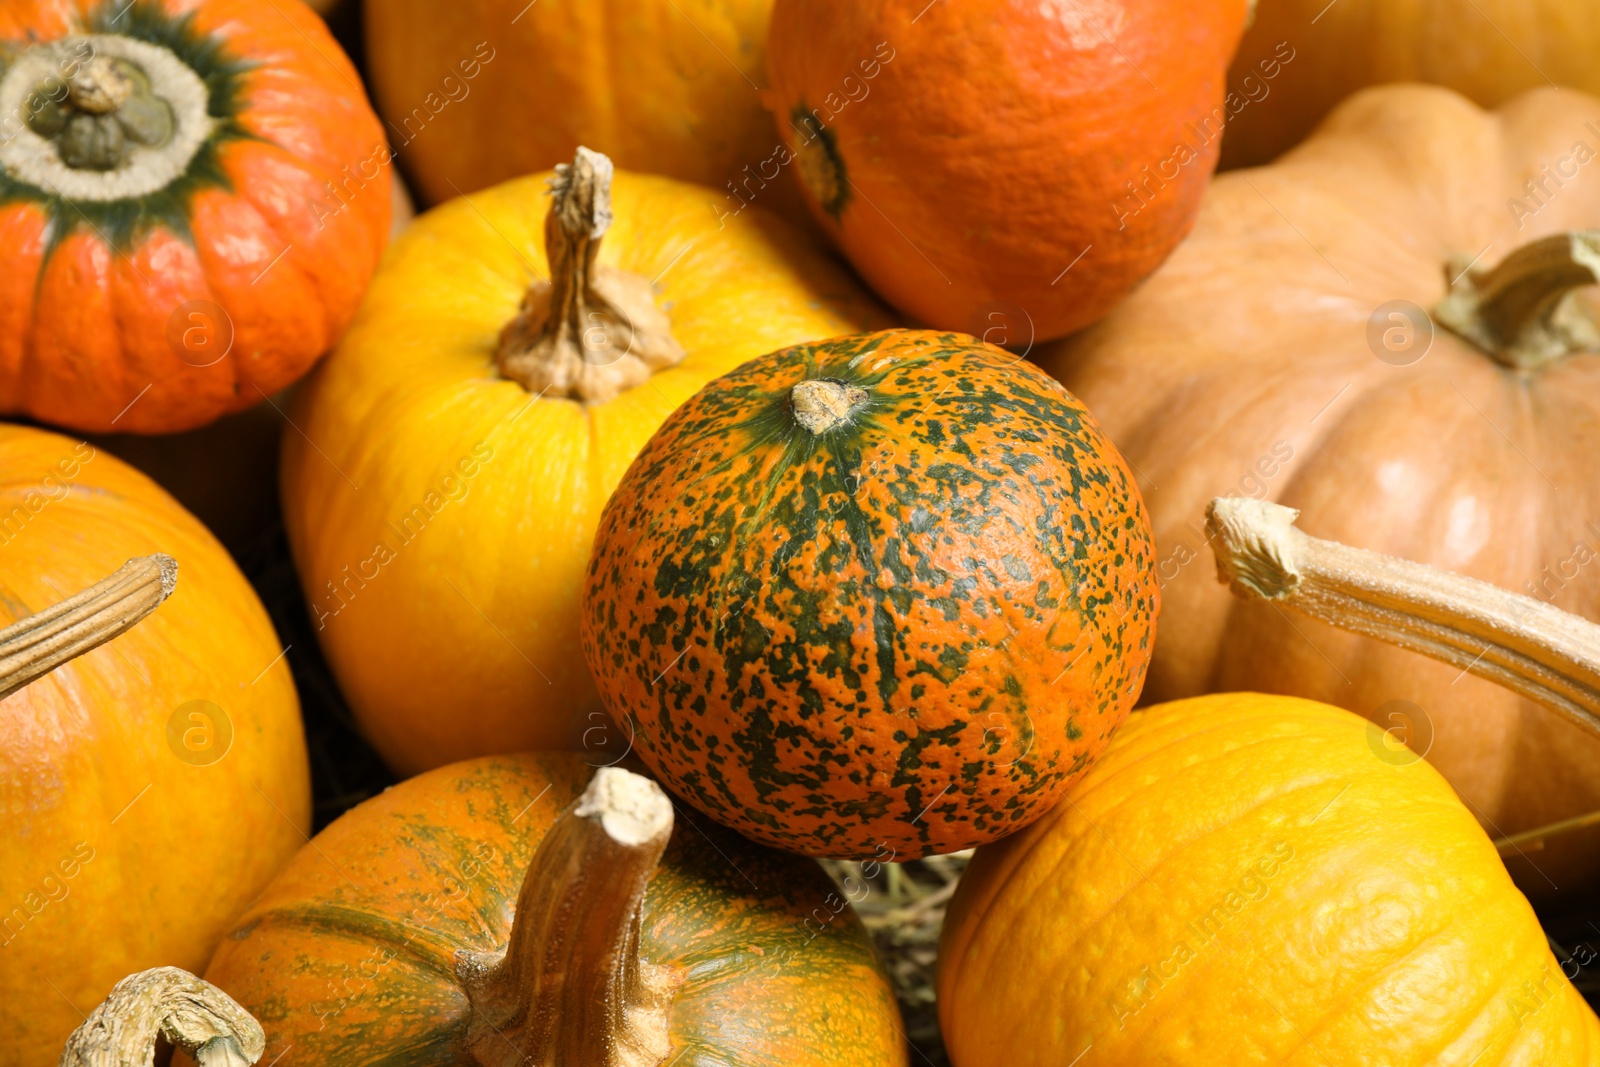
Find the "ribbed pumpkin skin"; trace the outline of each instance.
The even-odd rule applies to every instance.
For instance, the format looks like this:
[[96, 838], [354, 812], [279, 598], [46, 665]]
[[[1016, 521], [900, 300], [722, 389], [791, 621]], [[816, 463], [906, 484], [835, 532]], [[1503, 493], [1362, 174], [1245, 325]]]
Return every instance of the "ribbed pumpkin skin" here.
[[631, 0], [624, 4], [577, 0], [476, 0], [442, 5], [434, 0], [375, 0], [365, 9], [367, 45], [375, 94], [425, 202], [435, 203], [571, 159], [580, 143], [608, 155], [617, 166], [711, 186], [702, 209], [736, 211], [744, 199], [803, 220], [806, 214], [793, 177], [771, 160], [779, 142], [757, 88], [766, 84], [766, 40], [772, 0]]
[[[1396, 82], [1425, 82], [1449, 87], [1485, 107], [1496, 107], [1527, 90], [1556, 85], [1600, 94], [1600, 73], [1592, 59], [1600, 45], [1600, 9], [1586, 0], [1343, 0], [1331, 6], [1324, 0], [1258, 0], [1254, 22], [1239, 47], [1228, 81], [1237, 113], [1230, 119], [1222, 157], [1224, 168], [1265, 164], [1300, 142], [1344, 98], [1365, 87]], [[1292, 56], [1287, 64], [1274, 64], [1286, 54]]]
[[978, 851], [948, 912], [939, 962], [938, 991], [944, 1038], [956, 1067], [1059, 1067], [1092, 1047], [1084, 1061], [1114, 1067], [1371, 1064], [1393, 1067], [1591, 1064], [1600, 1056], [1600, 1023], [1564, 977], [1526, 900], [1517, 892], [1489, 840], [1443, 779], [1423, 760], [1398, 758], [1378, 729], [1348, 712], [1298, 698], [1222, 693], [1135, 711], [1093, 768], [1049, 815], [1014, 837]]
[[579, 648], [577, 614], [583, 572], [602, 505], [643, 443], [674, 407], [714, 376], [772, 348], [885, 324], [888, 315], [843, 272], [782, 222], [753, 208], [719, 228], [702, 187], [618, 170], [612, 188], [613, 224], [600, 250], [600, 262], [656, 280], [658, 299], [687, 355], [682, 362], [605, 404], [535, 396], [495, 371], [498, 332], [514, 318], [529, 282], [547, 272], [544, 247], [547, 175], [532, 176], [444, 205], [418, 218], [391, 250], [347, 339], [300, 391], [292, 417], [301, 432], [285, 432], [282, 482], [287, 529], [322, 644], [363, 729], [389, 764], [404, 774], [502, 750], [575, 748], [603, 716]]
[[[1156, 533], [1167, 625], [1152, 664], [1148, 692], [1155, 701], [1233, 690], [1289, 693], [1342, 706], [1402, 730], [1500, 835], [1524, 831], [1600, 808], [1600, 742], [1571, 722], [1494, 683], [1411, 652], [1236, 597], [1216, 581], [1204, 530], [1206, 505], [1217, 495], [1254, 495], [1298, 509], [1305, 532], [1477, 578], [1600, 620], [1600, 568], [1593, 566], [1600, 489], [1589, 458], [1600, 452], [1600, 355], [1580, 352], [1530, 371], [1511, 370], [1441, 325], [1384, 359], [1391, 301], [1431, 310], [1446, 295], [1452, 256], [1492, 266], [1520, 246], [1555, 233], [1600, 226], [1600, 166], [1576, 164], [1575, 141], [1599, 151], [1600, 99], [1565, 90], [1537, 89], [1490, 113], [1439, 87], [1407, 85], [1367, 89], [1345, 102], [1316, 135], [1274, 165], [1214, 181], [1193, 235], [1127, 302], [1095, 328], [1032, 356], [1086, 402], [1139, 473]], [[1589, 832], [1551, 840], [1521, 881], [1529, 892], [1600, 877], [1600, 837]], [[1525, 188], [1559, 166], [1568, 175], [1541, 207]]]
[[[332, 1067], [470, 1064], [459, 1047], [471, 1012], [455, 978], [458, 953], [504, 949], [522, 879], [537, 846], [557, 815], [580, 794], [595, 769], [575, 754], [488, 757], [441, 768], [403, 783], [349, 812], [317, 836], [241, 919], [204, 974], [258, 1017], [269, 1039], [263, 1060], [284, 1067]], [[677, 1067], [823, 1067], [845, 1062], [898, 1067], [906, 1062], [897, 1006], [863, 929], [821, 870], [809, 862], [751, 845], [703, 820], [695, 827], [680, 805], [676, 830], [643, 904], [641, 956], [670, 970], [679, 984], [670, 1012], [672, 1047], [666, 1061]]]
[[[54, 434], [0, 424], [0, 626], [47, 607], [105, 578], [132, 557], [163, 551], [179, 560], [178, 585], [170, 598], [131, 630], [0, 701], [0, 1049], [3, 1067], [47, 1067], [56, 1063], [67, 1036], [126, 974], [162, 964], [199, 971], [234, 918], [303, 843], [311, 808], [309, 776], [295, 689], [271, 624], [244, 577], [208, 532], [149, 480], [105, 452]], [[232, 747], [208, 766], [184, 761], [169, 744], [169, 721], [182, 706], [200, 699], [217, 705], [232, 725]], [[205, 736], [192, 736], [197, 757], [208, 756]], [[185, 716], [179, 730], [205, 729]]]
[[[88, 31], [118, 33], [169, 46], [208, 82], [213, 131], [182, 177], [149, 196], [111, 202], [72, 201], [27, 184], [0, 166], [0, 409], [89, 432], [165, 433], [188, 429], [258, 402], [301, 376], [338, 338], [350, 321], [387, 239], [391, 207], [385, 136], [360, 87], [359, 76], [321, 20], [303, 4], [254, 0], [10, 0], [0, 8], [0, 53]], [[217, 356], [229, 334], [215, 307], [231, 325], [232, 347]]]
[[[623, 478], [601, 521], [584, 595], [583, 648], [609, 710], [629, 722], [637, 753], [678, 793], [713, 817], [757, 840], [804, 853], [851, 858], [904, 858], [970, 847], [1012, 831], [1038, 816], [1099, 751], [1138, 695], [1149, 658], [1158, 603], [1151, 536], [1134, 479], [1081, 404], [1031, 365], [964, 335], [889, 331], [795, 347], [760, 358], [710, 384], [669, 418]], [[797, 382], [820, 377], [867, 389], [868, 399], [849, 424], [816, 436], [797, 422], [788, 397]]]
[[930, 3], [926, 0], [775, 0], [769, 58], [773, 112], [814, 216], [882, 297], [922, 324], [977, 334], [1003, 327], [1007, 344], [1059, 337], [1098, 319], [1161, 262], [1190, 228], [1221, 145], [1226, 68], [1245, 24], [1247, 0], [1009, 0], [986, 3]]

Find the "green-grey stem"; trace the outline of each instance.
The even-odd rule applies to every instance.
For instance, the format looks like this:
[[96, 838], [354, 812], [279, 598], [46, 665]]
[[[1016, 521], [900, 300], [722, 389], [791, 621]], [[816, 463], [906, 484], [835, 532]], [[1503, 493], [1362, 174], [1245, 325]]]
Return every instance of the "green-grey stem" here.
[[527, 1064], [567, 1067], [658, 1067], [671, 1051], [666, 1016], [673, 982], [668, 974], [640, 957], [640, 916], [645, 892], [674, 827], [672, 803], [655, 782], [617, 767], [598, 770], [583, 795], [559, 816], [539, 845], [521, 887], [507, 950], [496, 956], [464, 956], [457, 967], [473, 1010], [467, 1038], [468, 1052], [480, 1067], [511, 1067]]
[[96, 55], [62, 77], [50, 76], [36, 86], [29, 103], [29, 128], [53, 143], [63, 164], [78, 170], [115, 171], [130, 162], [135, 146], [160, 147], [172, 140], [176, 121], [170, 104], [155, 94], [148, 75], [136, 64], [124, 58]]
[[1441, 324], [1470, 341], [1508, 367], [1530, 370], [1578, 351], [1600, 351], [1600, 330], [1573, 297], [1575, 289], [1600, 283], [1600, 230], [1581, 230], [1552, 235], [1516, 249], [1490, 270], [1469, 270], [1452, 263], [1447, 272], [1453, 281], [1450, 293], [1435, 307], [1434, 316]]

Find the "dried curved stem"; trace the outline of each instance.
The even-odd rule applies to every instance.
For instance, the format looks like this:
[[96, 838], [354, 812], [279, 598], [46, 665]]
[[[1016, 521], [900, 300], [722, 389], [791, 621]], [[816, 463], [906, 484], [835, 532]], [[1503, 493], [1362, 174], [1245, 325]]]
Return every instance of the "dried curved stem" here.
[[648, 379], [652, 373], [680, 362], [685, 354], [672, 335], [668, 318], [655, 304], [650, 281], [636, 274], [600, 265], [597, 261], [601, 240], [612, 221], [610, 192], [613, 170], [610, 159], [580, 146], [572, 163], [559, 165], [551, 185], [551, 206], [544, 226], [550, 280], [532, 283], [516, 318], [503, 329], [496, 358], [500, 373], [540, 396], [575, 397], [589, 403], [603, 402]]
[[[1600, 626], [1545, 603], [1436, 568], [1307, 536], [1292, 525], [1299, 512], [1276, 504], [1247, 499], [1217, 497], [1208, 508], [1208, 534], [1216, 557], [1219, 578], [1243, 598], [1257, 597], [1297, 609], [1327, 623], [1421, 653], [1486, 678], [1561, 713], [1591, 733], [1600, 733]], [[1600, 824], [1600, 812], [1591, 812], [1505, 837], [1494, 842], [1503, 856], [1522, 851], [1522, 847]]]
[[1288, 606], [1327, 623], [1421, 653], [1489, 679], [1560, 712], [1589, 731], [1600, 735], [1600, 626], [1542, 602], [1436, 568], [1308, 536], [1293, 526], [1297, 510], [1254, 499], [1216, 498], [1207, 509], [1208, 527], [1220, 579], [1245, 599], [1257, 597]]
[[0, 699], [11, 694], [57, 667], [120, 635], [155, 610], [175, 590], [178, 565], [170, 556], [156, 554], [131, 560], [113, 574], [82, 592], [0, 630]]
[[1452, 289], [1433, 313], [1442, 324], [1481, 347], [1500, 362], [1513, 368], [1530, 369], [1579, 351], [1600, 350], [1600, 330], [1571, 298], [1574, 289], [1600, 283], [1600, 230], [1582, 230], [1553, 235], [1518, 248], [1492, 269], [1477, 271], [1451, 267]]
[[92, 1011], [84, 1023], [67, 1039], [58, 1067], [151, 1067], [158, 1033], [193, 1055], [201, 1067], [248, 1067], [260, 1059], [265, 1047], [265, 1035], [255, 1018], [220, 989], [178, 968], [160, 967], [132, 975], [118, 982], [104, 1002]]
[[657, 1067], [670, 1049], [666, 1018], [671, 978], [639, 956], [640, 914], [645, 891], [672, 833], [673, 805], [655, 782], [617, 767], [598, 770], [583, 795], [556, 820], [540, 844], [522, 885], [507, 951], [495, 957], [464, 957], [458, 969], [474, 1010], [466, 1044], [480, 1067]]

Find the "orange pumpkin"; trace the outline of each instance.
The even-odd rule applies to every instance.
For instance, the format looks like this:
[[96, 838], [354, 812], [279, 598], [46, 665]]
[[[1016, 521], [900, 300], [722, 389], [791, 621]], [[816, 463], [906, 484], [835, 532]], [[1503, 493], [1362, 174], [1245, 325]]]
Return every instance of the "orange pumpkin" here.
[[377, 1063], [508, 1067], [519, 1062], [584, 1067], [680, 1064], [818, 1067], [848, 1062], [874, 1067], [904, 1067], [906, 1055], [893, 994], [846, 899], [814, 863], [752, 845], [712, 825], [693, 825], [650, 780], [610, 766], [596, 772], [577, 755], [527, 754], [474, 760], [430, 771], [358, 806], [320, 833], [238, 922], [205, 975], [259, 1020], [266, 1031], [263, 1061], [283, 1067], [349, 1067]]
[[875, 290], [903, 311], [936, 328], [964, 330], [1007, 345], [1058, 337], [1098, 319], [1163, 259], [1189, 229], [1220, 149], [1225, 69], [1244, 26], [1247, 0], [1196, 4], [1173, 0], [1059, 0], [998, 4], [930, 3], [926, 0], [776, 0], [770, 38], [771, 97], [787, 150], [782, 162], [798, 171], [813, 213]]
[[776, 159], [781, 147], [759, 93], [765, 81], [767, 27], [773, 0], [637, 0], [615, 7], [587, 0], [489, 0], [441, 5], [435, 0], [375, 0], [366, 11], [367, 50], [375, 96], [425, 204], [434, 204], [570, 160], [580, 143], [609, 156], [619, 168], [668, 176], [710, 187], [701, 202], [708, 215], [739, 213], [749, 201], [801, 221], [808, 220], [796, 183]]
[[8, 116], [0, 147], [0, 409], [87, 431], [168, 432], [187, 429], [258, 402], [300, 376], [344, 332], [383, 248], [390, 213], [389, 150], [352, 67], [319, 19], [300, 3], [265, 4], [244, 0], [18, 0], [0, 7], [0, 114]]
[[643, 760], [686, 801], [756, 840], [805, 853], [842, 858], [909, 858], [964, 848], [1003, 836], [1041, 815], [1094, 758], [1137, 698], [1150, 653], [1158, 601], [1147, 521], [1131, 475], [1081, 404], [1031, 365], [964, 335], [887, 331], [795, 346], [754, 360], [712, 382], [670, 415], [624, 475], [600, 519], [583, 594], [582, 646], [602, 697]]
[[1220, 492], [1270, 499], [1300, 509], [1306, 529], [1351, 545], [1414, 560], [1523, 592], [1588, 618], [1600, 618], [1600, 543], [1590, 522], [1600, 511], [1600, 489], [1589, 459], [1600, 451], [1600, 365], [1591, 305], [1564, 295], [1595, 280], [1596, 235], [1560, 236], [1600, 224], [1600, 100], [1565, 90], [1536, 90], [1491, 113], [1442, 88], [1399, 86], [1364, 91], [1346, 102], [1309, 141], [1270, 167], [1224, 174], [1213, 184], [1192, 238], [1110, 318], [1038, 359], [1088, 403], [1139, 475], [1153, 518], [1166, 616], [1148, 682], [1151, 699], [1163, 700], [1215, 690], [1251, 690], [1299, 695], [1341, 705], [1404, 732], [1497, 834], [1512, 834], [1600, 808], [1600, 743], [1520, 697], [1461, 671], [1311, 620], [1290, 620], [1269, 604], [1236, 602], [1212, 580], [1205, 545], [1204, 508]]
[[[103, 648], [87, 651], [0, 702], [0, 950], [0, 1066], [41, 1067], [54, 1063], [66, 1036], [123, 975], [161, 963], [199, 969], [236, 916], [304, 841], [310, 821], [310, 787], [296, 694], [273, 628], [249, 585], [211, 535], [150, 481], [104, 452], [53, 434], [0, 424], [0, 621], [20, 620], [90, 587], [134, 557], [162, 551], [180, 560], [176, 590], [163, 605]], [[124, 580], [93, 595], [83, 632], [109, 639], [124, 622], [129, 583]], [[11, 672], [17, 642], [52, 618], [52, 634], [73, 617], [33, 618], [4, 632], [0, 663]]]

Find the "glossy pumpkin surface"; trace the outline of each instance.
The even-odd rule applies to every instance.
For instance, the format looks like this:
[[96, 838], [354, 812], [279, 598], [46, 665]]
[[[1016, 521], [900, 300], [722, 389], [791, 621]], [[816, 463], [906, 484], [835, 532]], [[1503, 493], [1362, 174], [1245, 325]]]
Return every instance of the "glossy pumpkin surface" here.
[[605, 721], [579, 648], [577, 615], [583, 572], [601, 508], [632, 458], [670, 411], [714, 376], [773, 348], [884, 324], [886, 314], [845, 273], [779, 220], [753, 209], [719, 227], [701, 187], [619, 171], [610, 194], [614, 223], [599, 253], [599, 263], [655, 280], [655, 295], [687, 357], [609, 401], [593, 404], [534, 393], [496, 373], [496, 342], [532, 282], [545, 277], [546, 174], [519, 180], [427, 212], [395, 244], [348, 338], [301, 391], [291, 417], [302, 432], [284, 434], [283, 494], [288, 532], [324, 649], [367, 736], [389, 764], [405, 774], [474, 755], [524, 748], [575, 748], [602, 735]]
[[1427, 762], [1387, 744], [1380, 730], [1348, 712], [1301, 699], [1235, 692], [1136, 710], [1094, 767], [1051, 813], [1018, 835], [977, 851], [945, 919], [937, 989], [944, 1039], [957, 1067], [1057, 1065], [1084, 1054], [1105, 1065], [1321, 1064], [1478, 1065], [1588, 1064], [1600, 1053], [1600, 1024], [1557, 965], [1530, 905], [1514, 886], [1472, 814]]
[[[1600, 100], [1567, 91], [1537, 90], [1490, 114], [1443, 88], [1393, 87], [1365, 91], [1344, 105], [1314, 138], [1273, 166], [1217, 178], [1191, 240], [1105, 323], [1038, 359], [1087, 402], [1140, 475], [1159, 547], [1165, 622], [1148, 683], [1153, 700], [1238, 689], [1289, 693], [1334, 703], [1374, 719], [1425, 754], [1500, 837], [1600, 808], [1600, 744], [1562, 719], [1490, 682], [1382, 643], [1234, 598], [1216, 580], [1204, 532], [1205, 505], [1216, 495], [1260, 496], [1301, 510], [1300, 526], [1311, 534], [1475, 577], [1592, 619], [1600, 617], [1600, 571], [1591, 566], [1600, 494], [1586, 458], [1600, 450], [1600, 355], [1575, 354], [1535, 369], [1513, 371], [1428, 317], [1468, 260], [1493, 265], [1519, 246], [1549, 234], [1600, 225], [1600, 169], [1593, 161], [1600, 142], [1584, 125], [1600, 118]], [[1580, 838], [1574, 853], [1557, 860], [1556, 841], [1536, 857], [1525, 886], [1573, 885], [1581, 872], [1595, 873], [1593, 838]], [[1550, 167], [1564, 170], [1563, 187], [1536, 201], [1525, 189]]]
[[759, 92], [766, 83], [766, 43], [772, 0], [638, 0], [622, 6], [579, 0], [543, 0], [535, 6], [513, 0], [482, 0], [442, 6], [432, 0], [377, 0], [366, 8], [366, 33], [375, 94], [425, 203], [436, 203], [569, 160], [580, 143], [610, 156], [619, 167], [708, 185], [703, 210], [738, 212], [746, 201], [801, 219], [806, 216], [794, 180], [773, 158], [780, 144]]
[[[491, 757], [441, 768], [398, 785], [346, 814], [321, 833], [240, 920], [204, 975], [259, 1018], [267, 1034], [266, 1062], [278, 1056], [280, 1067], [468, 1063], [463, 1048], [470, 1012], [455, 972], [461, 954], [504, 949], [524, 874], [540, 840], [557, 815], [582, 792], [594, 769], [575, 754]], [[640, 959], [665, 968], [673, 985], [668, 1063], [693, 1067], [857, 1063], [898, 1067], [906, 1062], [893, 994], [862, 928], [821, 870], [807, 861], [751, 845], [703, 820], [694, 825], [680, 807], [677, 827], [643, 901]]]
[[[793, 347], [753, 361], [713, 382], [671, 415], [623, 478], [601, 520], [584, 595], [583, 647], [608, 709], [627, 724], [637, 752], [674, 791], [713, 817], [758, 840], [800, 852], [846, 858], [903, 858], [964, 848], [1011, 832], [1041, 814], [1103, 747], [1138, 695], [1150, 653], [1158, 602], [1148, 524], [1131, 474], [1080, 403], [1030, 365], [963, 335], [889, 331]], [[838, 384], [857, 398], [843, 422], [816, 433], [797, 417], [795, 388], [816, 381]]]
[[1392, 82], [1426, 82], [1448, 87], [1487, 107], [1498, 106], [1526, 90], [1555, 85], [1600, 93], [1600, 75], [1591, 59], [1600, 45], [1600, 10], [1585, 0], [1344, 0], [1329, 6], [1325, 0], [1259, 0], [1252, 26], [1241, 43], [1229, 75], [1228, 132], [1222, 158], [1223, 167], [1260, 165], [1294, 146], [1348, 95], [1362, 88]]
[[815, 216], [877, 292], [908, 315], [935, 328], [967, 331], [1008, 345], [1061, 336], [1099, 318], [1168, 254], [1189, 228], [1218, 155], [1226, 67], [1244, 27], [1246, 0], [1195, 5], [1167, 0], [1051, 0], [972, 5], [906, 0], [776, 0], [771, 32], [772, 107]]
[[[351, 318], [384, 244], [390, 213], [387, 145], [354, 70], [319, 18], [300, 3], [258, 3], [245, 0], [19, 1], [0, 9], [0, 106], [24, 119], [0, 151], [0, 409], [87, 431], [173, 432], [252, 405], [296, 379], [337, 340]], [[134, 96], [176, 124], [167, 142], [127, 147], [126, 160], [109, 170], [63, 162], [64, 134], [45, 121], [65, 75], [93, 57], [111, 57], [151, 84]], [[134, 133], [114, 132], [116, 144], [129, 145]], [[119, 131], [138, 127], [118, 111]]]
[[295, 691], [272, 626], [250, 586], [212, 535], [149, 480], [103, 451], [52, 433], [0, 425], [0, 624], [7, 625], [95, 584], [134, 557], [160, 551], [179, 559], [179, 581], [171, 597], [133, 629], [0, 700], [0, 894], [0, 1034], [0, 1065], [42, 1067], [56, 1063], [63, 1041], [121, 977], [158, 964], [200, 969], [231, 922], [304, 841], [310, 822], [310, 784]]

